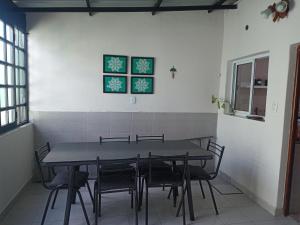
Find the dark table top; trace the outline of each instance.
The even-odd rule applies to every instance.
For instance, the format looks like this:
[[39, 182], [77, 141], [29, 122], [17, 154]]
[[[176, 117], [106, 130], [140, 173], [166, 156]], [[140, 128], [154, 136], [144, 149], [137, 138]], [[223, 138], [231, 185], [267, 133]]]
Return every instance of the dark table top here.
[[170, 156], [185, 155], [188, 151], [190, 160], [207, 160], [212, 159], [212, 155], [209, 152], [188, 140], [175, 140], [173, 141], [169, 141], [161, 142], [157, 141], [133, 142], [129, 143], [123, 142], [110, 142], [101, 144], [98, 142], [72, 143], [64, 143], [56, 144], [49, 154], [46, 157], [42, 162], [46, 165], [81, 165], [94, 164], [98, 155], [101, 160], [122, 160], [136, 157], [138, 153], [142, 159], [148, 157], [150, 151], [153, 155]]

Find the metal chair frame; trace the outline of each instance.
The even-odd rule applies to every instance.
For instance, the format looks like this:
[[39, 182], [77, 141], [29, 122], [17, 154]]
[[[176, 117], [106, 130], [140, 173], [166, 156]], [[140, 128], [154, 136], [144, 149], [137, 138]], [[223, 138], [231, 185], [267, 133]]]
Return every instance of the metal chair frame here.
[[[149, 167], [148, 174], [143, 178], [145, 181], [146, 197], [145, 202], [146, 200], [145, 220], [145, 224], [148, 225], [148, 213], [149, 209], [148, 205], [149, 191], [148, 189], [154, 187], [181, 187], [181, 194], [182, 192], [181, 200], [183, 211], [183, 225], [187, 224], [186, 223], [185, 206], [185, 190], [186, 188], [184, 187], [187, 170], [188, 158], [188, 153], [185, 154], [187, 155], [171, 156], [153, 156], [149, 151], [148, 164], [149, 164], [148, 169]], [[157, 183], [153, 182], [153, 174], [155, 174], [152, 167], [152, 163], [153, 161], [170, 162], [174, 162], [178, 161], [182, 162], [184, 166], [184, 170], [182, 174], [181, 175], [181, 180], [179, 183], [174, 181], [175, 182], [169, 181], [162, 181], [161, 183]], [[174, 173], [174, 177], [176, 176]], [[173, 173], [175, 172], [174, 170]]]
[[[198, 180], [201, 190], [203, 198], [205, 198], [204, 189], [203, 191], [202, 181], [206, 181], [209, 187], [210, 193], [213, 201], [213, 205], [215, 210], [216, 215], [218, 215], [219, 214], [213, 191], [210, 181], [215, 179], [218, 175], [222, 159], [224, 154], [225, 148], [225, 146], [222, 146], [216, 143], [209, 140], [207, 147], [207, 151], [211, 152], [214, 156], [214, 157], [218, 159], [217, 162], [215, 169], [213, 172], [208, 173], [209, 177], [209, 178], [204, 179], [204, 178], [199, 177], [199, 179], [195, 179], [195, 178], [192, 180]], [[179, 205], [177, 212], [177, 216], [179, 215], [181, 208], [182, 202], [180, 202]], [[204, 165], [200, 166], [201, 169], [206, 167], [207, 164], [205, 160]], [[186, 188], [185, 191], [186, 193]]]
[[[131, 208], [133, 208], [133, 199], [135, 199], [135, 224], [138, 225], [138, 187], [137, 182], [138, 184], [139, 170], [139, 165], [140, 155], [136, 155], [138, 156], [135, 158], [121, 160], [115, 161], [116, 160], [110, 161], [101, 161], [99, 157], [97, 157], [97, 180], [95, 183], [94, 192], [95, 199], [94, 203], [95, 219], [95, 224], [97, 225], [98, 223], [98, 217], [101, 216], [101, 198], [102, 194], [125, 192], [129, 191], [131, 195]], [[133, 185], [125, 188], [117, 188], [101, 191], [101, 187], [103, 184], [102, 178], [106, 176], [107, 172], [107, 170], [102, 171], [102, 165], [105, 169], [105, 164], [110, 164], [112, 163], [118, 163], [125, 164], [123, 163], [136, 164], [134, 165], [136, 166], [132, 167], [132, 171], [134, 171], [134, 178]], [[114, 171], [110, 171], [113, 173], [124, 172], [124, 170], [116, 170]], [[97, 181], [97, 185], [96, 184]]]
[[[46, 144], [42, 146], [37, 150], [35, 150], [35, 157], [39, 173], [40, 173], [42, 184], [44, 188], [50, 191], [46, 204], [43, 214], [41, 225], [43, 225], [45, 222], [50, 203], [52, 199], [53, 193], [55, 192], [54, 198], [51, 207], [51, 209], [55, 209], [54, 208], [59, 190], [67, 189], [69, 188], [62, 184], [61, 186], [52, 187], [48, 185], [47, 184], [47, 180], [44, 175], [43, 170], [42, 162], [45, 157], [47, 156], [50, 151], [50, 145], [48, 141]], [[90, 224], [81, 194], [78, 188], [75, 190], [79, 197], [82, 208], [86, 221], [87, 224], [90, 225]], [[46, 167], [48, 171], [48, 180], [51, 179], [51, 176], [56, 176], [57, 174], [54, 169], [53, 167]], [[87, 183], [88, 188], [90, 192], [90, 190], [88, 182]], [[92, 200], [93, 202], [93, 197]]]

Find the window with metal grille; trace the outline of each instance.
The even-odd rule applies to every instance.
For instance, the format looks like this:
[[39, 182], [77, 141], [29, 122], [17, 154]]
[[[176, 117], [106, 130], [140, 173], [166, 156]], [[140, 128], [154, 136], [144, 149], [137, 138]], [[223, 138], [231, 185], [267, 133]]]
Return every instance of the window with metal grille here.
[[237, 115], [241, 115], [261, 117], [261, 118], [265, 117], [268, 83], [269, 54], [262, 54], [251, 57], [249, 57], [239, 60], [233, 62], [233, 73], [232, 94], [231, 101], [233, 108]]
[[2, 133], [15, 128], [28, 122], [28, 92], [27, 61], [26, 34], [17, 27], [0, 20], [0, 133]]

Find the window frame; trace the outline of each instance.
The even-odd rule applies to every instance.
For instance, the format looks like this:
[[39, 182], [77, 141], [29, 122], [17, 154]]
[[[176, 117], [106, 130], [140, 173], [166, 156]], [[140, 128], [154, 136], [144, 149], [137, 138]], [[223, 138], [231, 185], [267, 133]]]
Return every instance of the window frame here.
[[[255, 62], [257, 59], [266, 58], [270, 58], [270, 54], [268, 53], [261, 53], [263, 54], [259, 54], [241, 59], [235, 60], [232, 63], [233, 78], [231, 84], [231, 102], [230, 100], [233, 109], [235, 113], [235, 115], [240, 116], [246, 117], [249, 116], [253, 116], [252, 112], [253, 104], [253, 100], [255, 75]], [[237, 69], [239, 65], [243, 65], [248, 63], [252, 63], [251, 80], [250, 85], [250, 89], [249, 104], [248, 111], [243, 111], [237, 110], [235, 109], [236, 97], [236, 91], [237, 73]], [[260, 116], [258, 117], [265, 118], [265, 116], [264, 116]], [[269, 68], [269, 63], [268, 66]]]
[[[9, 116], [7, 113], [7, 124], [2, 126], [1, 125], [1, 115], [0, 118], [0, 135], [4, 133], [12, 130], [25, 124], [29, 122], [29, 99], [28, 80], [29, 82], [28, 75], [28, 57], [27, 38], [27, 34], [19, 27], [13, 24], [3, 20], [0, 17], [0, 19], [3, 24], [4, 28], [4, 32], [3, 37], [0, 37], [0, 41], [2, 41], [4, 45], [4, 61], [0, 60], [0, 64], [4, 66], [5, 84], [0, 84], [0, 88], [5, 88], [6, 94], [6, 107], [0, 108], [0, 112], [11, 110], [15, 110], [14, 122], [9, 124]], [[18, 71], [23, 70], [25, 74], [25, 81], [24, 79], [25, 84], [23, 85], [20, 84], [20, 71], [19, 74], [19, 84], [16, 83], [16, 71], [18, 68]], [[18, 39], [18, 44], [16, 46], [16, 30], [24, 35], [24, 49], [19, 46], [20, 43]], [[19, 62], [16, 66], [16, 49], [19, 53], [20, 51], [24, 53], [24, 63], [23, 67]], [[12, 106], [8, 106], [8, 88], [13, 88], [14, 95], [13, 100], [14, 101]], [[18, 114], [17, 109], [21, 110], [21, 107], [25, 107], [25, 111], [26, 115], [25, 120], [21, 121], [18, 123], [20, 115]], [[13, 84], [8, 84], [8, 66], [12, 67], [12, 72], [14, 81]], [[19, 96], [21, 96], [20, 91], [17, 97], [17, 88], [19, 88], [19, 92], [23, 87], [25, 90], [25, 103], [21, 103]], [[12, 46], [12, 61], [11, 63], [7, 61], [7, 54], [8, 56], [7, 47], [8, 44]], [[6, 25], [12, 27], [13, 37], [12, 41], [7, 40], [7, 29]], [[17, 105], [17, 98], [19, 98], [19, 101]], [[21, 36], [18, 33], [18, 38]]]

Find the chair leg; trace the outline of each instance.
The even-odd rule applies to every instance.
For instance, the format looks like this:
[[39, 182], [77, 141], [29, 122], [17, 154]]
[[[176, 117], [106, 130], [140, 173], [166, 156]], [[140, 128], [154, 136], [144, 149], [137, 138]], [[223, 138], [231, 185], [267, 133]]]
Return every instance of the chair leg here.
[[182, 212], [183, 218], [183, 225], [186, 225], [186, 217], [185, 213], [186, 215], [185, 204], [185, 191], [184, 184], [182, 184], [182, 189], [181, 187], [182, 192], [182, 196], [181, 200], [182, 204], [182, 211], [183, 213]]
[[87, 225], [91, 225], [90, 224], [86, 210], [84, 204], [80, 191], [77, 190], [77, 193], [79, 197], [82, 208], [86, 221]]
[[138, 206], [139, 208], [138, 203], [139, 205], [138, 193], [137, 189], [135, 189], [135, 225], [138, 225]]
[[45, 221], [49, 206], [52, 196], [55, 190], [52, 190], [49, 194], [46, 205], [44, 211], [41, 223], [41, 225], [43, 225]]
[[55, 209], [54, 208], [56, 201], [59, 190], [58, 188], [55, 193], [54, 198], [52, 204], [51, 209]]
[[102, 202], [101, 193], [102, 192], [98, 193], [98, 209], [99, 217], [101, 217], [101, 212]]
[[203, 199], [205, 199], [205, 194], [203, 189], [202, 182], [203, 181], [199, 180], [199, 184], [201, 189]]
[[173, 188], [173, 207], [176, 207], [177, 203], [178, 189], [178, 187], [176, 186], [171, 187]]
[[[181, 210], [181, 208], [183, 204], [183, 200], [181, 198], [181, 202], [180, 200], [179, 205], [176, 213], [176, 217], [178, 217]], [[183, 194], [184, 196], [187, 190], [187, 185], [184, 189], [184, 192]]]
[[162, 190], [165, 191], [165, 185], [163, 183]]
[[139, 210], [140, 210], [142, 206], [143, 196], [143, 192], [145, 180], [143, 177], [141, 184], [140, 194], [139, 199]]
[[145, 216], [145, 225], [148, 225], [148, 184], [146, 183], [145, 187], [146, 185], [146, 194], [145, 205], [146, 203], [145, 209], [146, 207], [145, 211], [146, 215]]
[[130, 192], [131, 196], [131, 209], [133, 209], [133, 196], [134, 198], [133, 194], [134, 196], [133, 188]]
[[169, 193], [168, 192], [168, 197], [166, 198], [170, 199], [171, 193], [172, 195], [173, 187], [171, 187]]
[[86, 183], [89, 194], [92, 201], [93, 203], [94, 201], [94, 200], [91, 190], [88, 180]]
[[209, 188], [213, 202], [216, 214], [217, 216], [219, 214], [216, 203], [214, 195], [211, 184], [209, 181], [210, 180], [206, 180], [209, 186]]
[[95, 210], [98, 197], [96, 200], [96, 194], [97, 196], [96, 189], [96, 185], [95, 184], [97, 183], [94, 183], [94, 188], [93, 193], [94, 191], [94, 197], [93, 208], [93, 212], [94, 214], [96, 210]]
[[98, 212], [99, 214], [98, 205], [98, 194], [95, 189], [94, 194], [94, 203], [95, 217], [95, 225], [98, 225], [98, 215], [99, 217]]

